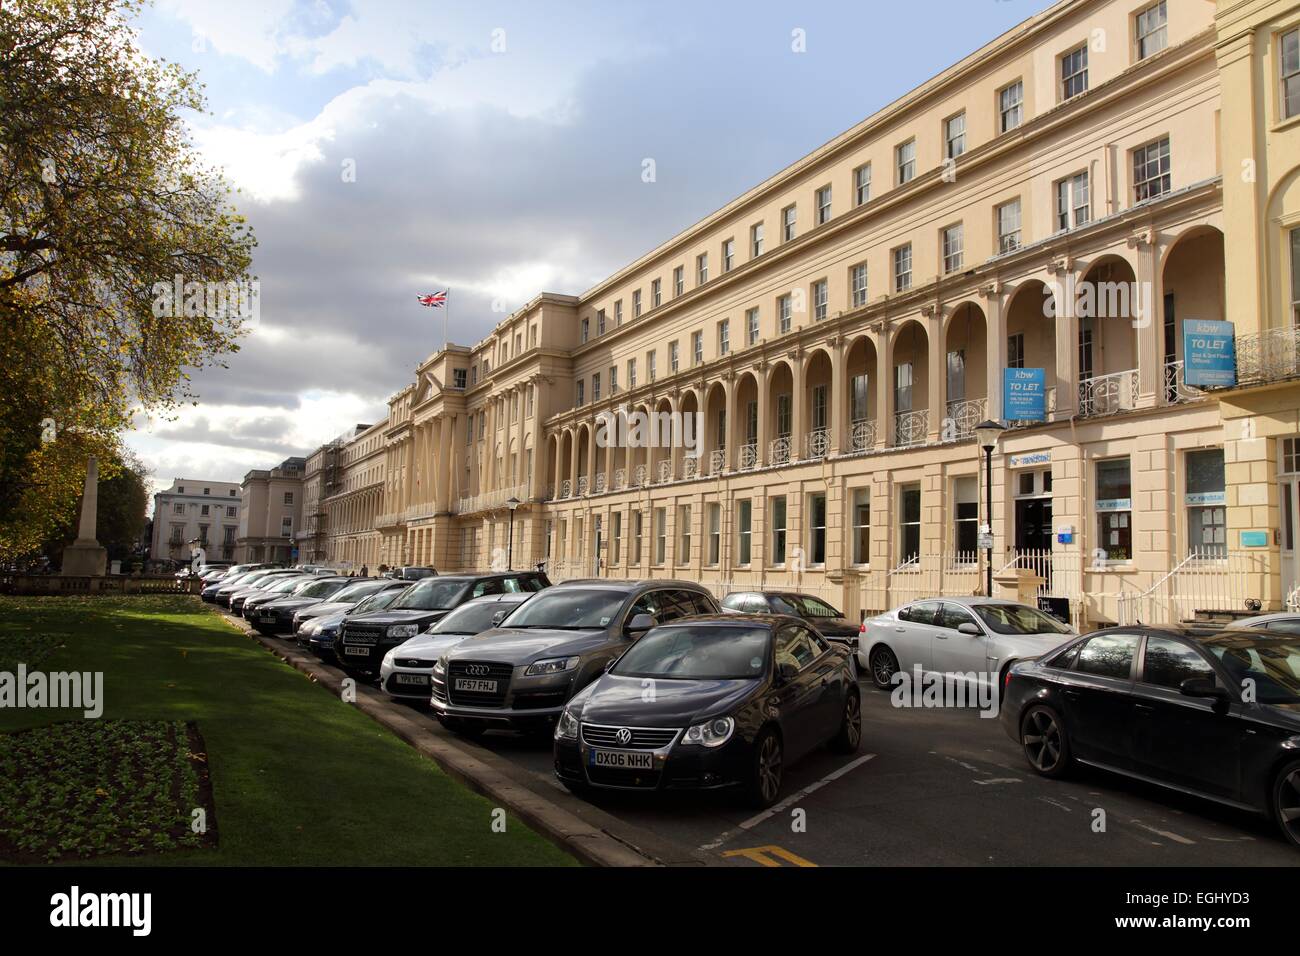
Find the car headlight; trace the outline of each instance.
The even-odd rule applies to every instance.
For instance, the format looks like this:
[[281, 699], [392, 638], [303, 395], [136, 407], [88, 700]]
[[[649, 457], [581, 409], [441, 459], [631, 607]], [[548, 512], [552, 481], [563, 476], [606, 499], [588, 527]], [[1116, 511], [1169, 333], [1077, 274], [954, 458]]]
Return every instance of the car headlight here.
[[389, 627], [387, 631], [387, 636], [395, 638], [409, 638], [414, 636], [419, 632], [420, 628], [418, 624], [400, 624]]
[[579, 661], [579, 657], [574, 656], [562, 658], [545, 659], [534, 662], [526, 668], [525, 676], [541, 676], [560, 673], [576, 667]]
[[734, 732], [736, 722], [730, 717], [720, 717], [692, 726], [687, 729], [680, 742], [684, 745], [700, 745], [711, 748], [720, 746], [726, 742]]
[[578, 735], [579, 723], [577, 718], [570, 707], [565, 707], [557, 723], [555, 734], [555, 739], [576, 739]]
[[389, 651], [383, 658], [381, 666], [385, 668], [392, 668], [394, 665], [394, 651]]

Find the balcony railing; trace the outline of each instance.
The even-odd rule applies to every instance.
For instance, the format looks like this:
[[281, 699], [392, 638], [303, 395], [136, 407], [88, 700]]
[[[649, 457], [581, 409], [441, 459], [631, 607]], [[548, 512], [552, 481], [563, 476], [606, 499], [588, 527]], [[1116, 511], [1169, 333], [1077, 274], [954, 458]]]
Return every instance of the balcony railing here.
[[1238, 385], [1251, 385], [1278, 381], [1300, 376], [1300, 326], [1292, 326], [1236, 335], [1235, 343]]
[[1180, 360], [1164, 364], [1164, 383], [1165, 403], [1171, 404], [1194, 401], [1205, 397], [1204, 390], [1185, 384], [1185, 362]]
[[986, 418], [987, 399], [949, 401], [947, 405], [947, 420], [944, 430], [944, 438], [961, 439], [973, 437], [976, 426]]
[[634, 473], [635, 485], [638, 487], [645, 487], [648, 483], [648, 467], [644, 464], [640, 464], [635, 467]]
[[626, 471], [623, 467], [615, 470], [613, 481], [612, 490], [620, 490], [626, 486]]
[[919, 445], [925, 443], [929, 430], [929, 409], [923, 409], [918, 411], [896, 412], [894, 419], [894, 445], [901, 447]]
[[876, 426], [874, 420], [860, 419], [854, 421], [851, 426], [850, 439], [851, 451], [856, 452], [867, 451], [874, 447], [876, 439]]
[[521, 502], [528, 500], [528, 483], [521, 483], [512, 486], [482, 493], [478, 495], [459, 498], [453, 506], [454, 512], [458, 514], [471, 514], [486, 511], [496, 510], [506, 507], [506, 503], [512, 498]]
[[715, 476], [722, 474], [725, 469], [726, 455], [725, 448], [711, 450], [710, 457], [710, 474]]
[[668, 483], [672, 478], [672, 464], [671, 459], [666, 458], [659, 461], [657, 467], [657, 481], [660, 483]]
[[811, 459], [823, 458], [829, 453], [830, 445], [829, 429], [823, 427], [814, 429], [806, 436], [807, 457]]
[[781, 436], [770, 441], [769, 450], [769, 464], [774, 465], [780, 465], [788, 463], [790, 459], [791, 449], [791, 441], [789, 436]]
[[588, 476], [584, 475], [578, 477], [577, 492], [577, 497], [583, 497], [588, 494], [589, 486], [589, 481]]
[[695, 478], [699, 472], [699, 457], [694, 455], [686, 455], [683, 460], [683, 477], [687, 479]]
[[740, 446], [738, 457], [738, 469], [743, 471], [755, 469], [758, 464], [758, 447], [757, 442], [748, 442]]
[[598, 472], [596, 476], [594, 493], [601, 494], [607, 490], [607, 481], [605, 472]]
[[1138, 373], [1135, 368], [1123, 371], [1084, 379], [1079, 384], [1079, 400], [1078, 407], [1080, 418], [1112, 414], [1137, 407], [1139, 389]]
[[562, 499], [567, 499], [571, 497], [572, 483], [571, 479], [562, 479], [560, 497]]

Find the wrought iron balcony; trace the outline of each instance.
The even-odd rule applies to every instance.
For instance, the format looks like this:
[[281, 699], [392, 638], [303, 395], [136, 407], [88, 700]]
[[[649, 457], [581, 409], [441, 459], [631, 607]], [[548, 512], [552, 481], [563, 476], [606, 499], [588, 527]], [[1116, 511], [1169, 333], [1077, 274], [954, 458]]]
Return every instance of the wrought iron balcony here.
[[596, 476], [594, 492], [596, 494], [602, 494], [607, 490], [606, 485], [606, 472], [598, 472]]
[[894, 445], [900, 447], [920, 445], [925, 443], [929, 430], [929, 409], [923, 409], [918, 411], [896, 412], [894, 418]]
[[1185, 363], [1181, 360], [1172, 362], [1165, 363], [1163, 373], [1165, 403], [1172, 404], [1195, 401], [1205, 397], [1205, 392], [1198, 388], [1185, 384]]
[[618, 490], [624, 488], [626, 485], [626, 470], [623, 468], [618, 468], [614, 474], [612, 490]]
[[758, 461], [758, 446], [756, 442], [749, 442], [739, 446], [738, 467], [740, 471], [751, 470], [757, 467]]
[[1237, 367], [1237, 384], [1242, 385], [1260, 384], [1288, 379], [1300, 376], [1300, 325], [1237, 335], [1235, 343]]
[[1093, 377], [1080, 381], [1078, 410], [1081, 418], [1113, 414], [1137, 406], [1139, 391], [1138, 373], [1136, 368], [1124, 371]]
[[583, 476], [579, 476], [577, 486], [577, 495], [581, 497], [588, 495], [589, 483], [588, 476], [584, 475]]
[[[986, 419], [987, 399], [982, 399], [951, 401], [947, 402], [947, 420], [943, 430], [945, 438], [962, 439], [973, 437], [975, 426]], [[949, 434], [949, 421], [954, 432]]]
[[672, 480], [672, 463], [670, 458], [666, 458], [659, 461], [657, 467], [657, 481], [660, 483], [666, 483]]
[[823, 427], [812, 430], [806, 437], [807, 458], [812, 459], [824, 458], [830, 451], [830, 441], [829, 430]]
[[770, 441], [769, 450], [769, 463], [773, 465], [779, 465], [789, 463], [791, 454], [791, 441], [790, 436], [781, 436]]
[[690, 479], [696, 477], [699, 472], [699, 457], [694, 455], [686, 455], [683, 460], [683, 478]]
[[571, 479], [562, 479], [560, 497], [563, 499], [567, 499], [571, 497], [572, 484]]
[[876, 439], [876, 426], [874, 420], [861, 419], [852, 422], [850, 439], [852, 451], [857, 452], [867, 451], [874, 447]]
[[638, 487], [645, 487], [648, 483], [648, 467], [644, 464], [640, 464], [635, 467], [634, 473], [635, 485]]

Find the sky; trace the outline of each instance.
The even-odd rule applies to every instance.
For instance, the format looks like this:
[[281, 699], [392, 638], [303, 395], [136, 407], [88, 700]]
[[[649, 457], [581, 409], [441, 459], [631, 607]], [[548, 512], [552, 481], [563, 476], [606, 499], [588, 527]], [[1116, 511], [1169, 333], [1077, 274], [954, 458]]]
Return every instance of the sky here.
[[[141, 418], [127, 440], [163, 488], [175, 477], [235, 481], [385, 415], [387, 398], [412, 380], [415, 365], [442, 344], [442, 313], [419, 306], [415, 295], [450, 287], [449, 340], [471, 345], [540, 291], [577, 295], [1046, 6], [1050, 0], [935, 0], [830, 2], [749, 0], [463, 3], [391, 0], [156, 0], [136, 21], [142, 51], [197, 71], [207, 91], [208, 113], [185, 115], [194, 145], [238, 190], [231, 199], [260, 239], [252, 268], [260, 284], [260, 316], [225, 368], [203, 369], [193, 379], [199, 401], [169, 420]], [[654, 159], [654, 182], [641, 177], [645, 159]]]

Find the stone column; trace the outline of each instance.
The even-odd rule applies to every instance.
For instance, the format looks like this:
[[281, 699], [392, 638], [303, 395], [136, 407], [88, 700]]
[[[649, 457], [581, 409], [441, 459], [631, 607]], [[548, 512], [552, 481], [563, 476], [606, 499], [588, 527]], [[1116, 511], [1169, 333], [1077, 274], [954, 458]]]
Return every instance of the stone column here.
[[82, 501], [78, 536], [73, 544], [64, 549], [61, 571], [64, 576], [104, 576], [107, 566], [107, 552], [98, 542], [96, 537], [97, 515], [97, 486], [98, 480], [97, 459], [92, 455], [88, 460]]

